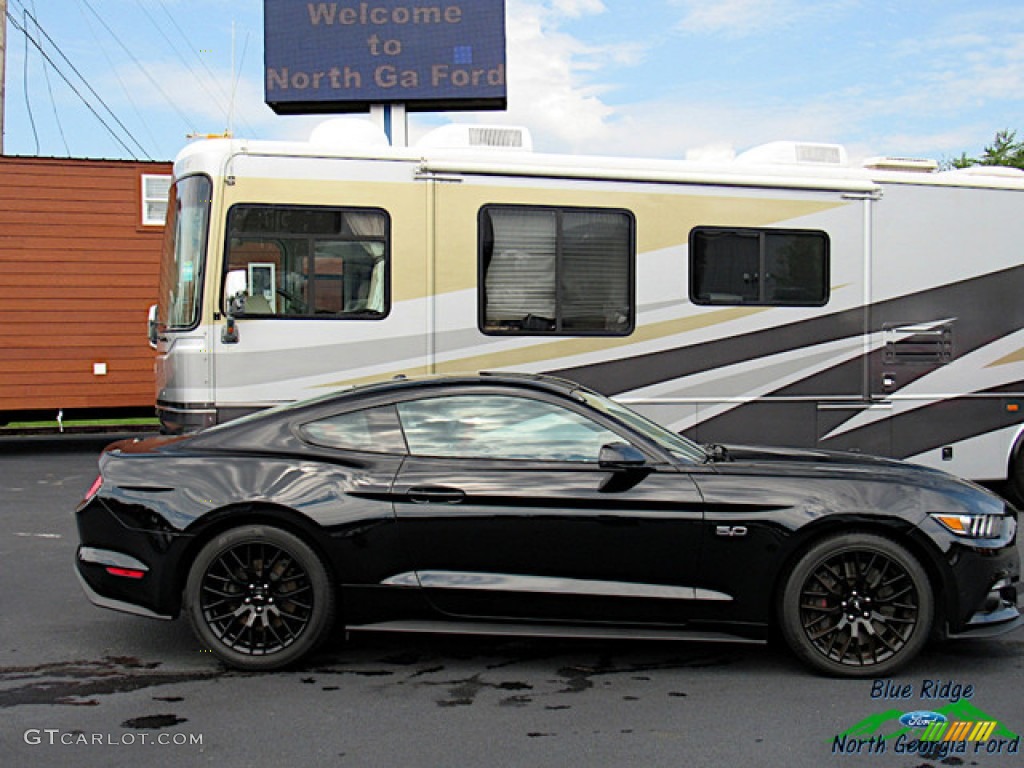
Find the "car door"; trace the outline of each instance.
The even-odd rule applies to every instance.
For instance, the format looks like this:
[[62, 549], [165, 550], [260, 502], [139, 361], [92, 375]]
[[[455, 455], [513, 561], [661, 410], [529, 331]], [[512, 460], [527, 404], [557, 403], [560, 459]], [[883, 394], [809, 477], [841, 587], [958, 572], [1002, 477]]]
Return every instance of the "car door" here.
[[651, 455], [643, 467], [612, 469], [597, 462], [602, 445], [627, 441], [630, 435], [597, 416], [557, 403], [525, 396], [478, 393], [426, 398], [397, 404], [410, 453], [392, 487], [399, 532], [414, 570], [403, 576], [411, 584], [419, 584], [436, 610], [465, 617], [535, 620], [684, 623], [696, 592], [693, 587], [699, 554], [702, 505], [698, 489], [687, 474]]

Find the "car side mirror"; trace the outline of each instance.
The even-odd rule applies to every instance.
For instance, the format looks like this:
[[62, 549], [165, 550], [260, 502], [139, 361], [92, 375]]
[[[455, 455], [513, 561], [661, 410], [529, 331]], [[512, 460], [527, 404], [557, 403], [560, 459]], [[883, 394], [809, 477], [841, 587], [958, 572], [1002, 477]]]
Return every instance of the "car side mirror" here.
[[642, 452], [630, 444], [619, 442], [604, 445], [601, 447], [599, 457], [599, 466], [604, 469], [619, 470], [639, 469], [647, 465], [646, 458]]

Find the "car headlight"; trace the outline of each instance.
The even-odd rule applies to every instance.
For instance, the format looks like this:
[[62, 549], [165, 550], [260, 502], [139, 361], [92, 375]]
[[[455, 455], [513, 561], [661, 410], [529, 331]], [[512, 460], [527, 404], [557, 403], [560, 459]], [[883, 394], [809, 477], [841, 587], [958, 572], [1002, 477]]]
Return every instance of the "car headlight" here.
[[1007, 516], [995, 514], [963, 515], [935, 513], [930, 516], [937, 521], [950, 532], [961, 537], [975, 539], [987, 539], [998, 538], [1002, 531], [1002, 524]]

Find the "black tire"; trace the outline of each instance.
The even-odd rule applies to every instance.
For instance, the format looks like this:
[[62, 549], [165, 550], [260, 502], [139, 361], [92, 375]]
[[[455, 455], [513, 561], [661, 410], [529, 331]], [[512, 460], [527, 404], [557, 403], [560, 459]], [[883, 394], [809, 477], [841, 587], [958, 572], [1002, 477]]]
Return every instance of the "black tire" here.
[[316, 648], [326, 637], [334, 622], [336, 603], [333, 584], [322, 561], [308, 545], [296, 536], [279, 528], [263, 525], [245, 525], [226, 531], [210, 541], [201, 549], [191, 567], [185, 589], [185, 610], [201, 643], [230, 666], [246, 670], [273, 670], [292, 664]]
[[795, 564], [784, 586], [780, 606], [781, 631], [789, 647], [802, 660], [817, 670], [833, 676], [858, 678], [888, 675], [914, 658], [929, 638], [934, 617], [934, 599], [928, 577], [918, 560], [903, 547], [881, 536], [865, 533], [850, 533], [827, 538], [811, 546]]

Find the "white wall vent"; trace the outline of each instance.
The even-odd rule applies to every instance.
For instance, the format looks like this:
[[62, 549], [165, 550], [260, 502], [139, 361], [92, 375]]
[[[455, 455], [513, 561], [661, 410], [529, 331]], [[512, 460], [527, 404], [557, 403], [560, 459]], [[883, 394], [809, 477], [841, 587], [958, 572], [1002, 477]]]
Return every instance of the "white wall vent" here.
[[892, 171], [904, 171], [930, 173], [936, 171], [940, 165], [934, 159], [882, 156], [867, 158], [863, 164], [864, 168], [869, 170]]
[[501, 149], [519, 151], [533, 151], [532, 138], [527, 128], [518, 126], [509, 126], [458, 124], [453, 123], [436, 128], [425, 135], [416, 143], [417, 147], [430, 148]]
[[758, 146], [744, 152], [737, 157], [737, 162], [747, 164], [764, 164], [834, 166], [846, 166], [848, 162], [846, 150], [842, 145], [832, 144], [785, 141], [779, 141]]

